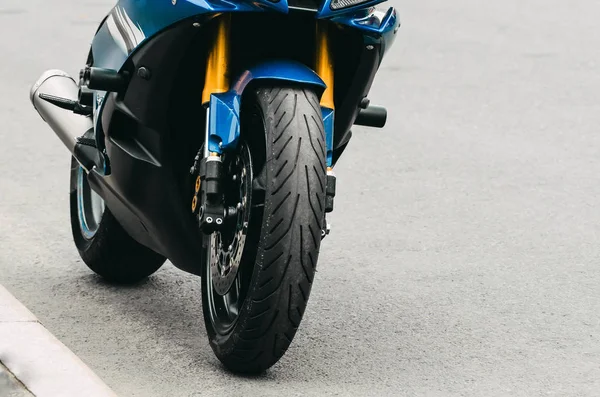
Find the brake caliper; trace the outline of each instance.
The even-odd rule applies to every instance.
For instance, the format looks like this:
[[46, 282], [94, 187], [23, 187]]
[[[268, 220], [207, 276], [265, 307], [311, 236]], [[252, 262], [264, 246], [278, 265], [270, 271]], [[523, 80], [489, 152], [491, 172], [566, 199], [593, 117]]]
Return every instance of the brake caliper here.
[[224, 207], [224, 198], [222, 186], [223, 165], [221, 157], [215, 153], [211, 153], [209, 157], [205, 158], [201, 156], [201, 150], [195, 159], [194, 165], [190, 171], [196, 177], [195, 184], [195, 191], [192, 200], [192, 211], [197, 217], [200, 228], [204, 234], [210, 234], [221, 229], [224, 223], [225, 210]]

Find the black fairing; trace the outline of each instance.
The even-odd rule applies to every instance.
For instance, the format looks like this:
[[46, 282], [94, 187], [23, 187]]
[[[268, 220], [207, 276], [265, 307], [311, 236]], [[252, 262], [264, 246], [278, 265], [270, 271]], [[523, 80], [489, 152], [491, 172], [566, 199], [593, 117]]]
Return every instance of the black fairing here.
[[[193, 111], [179, 121], [174, 111], [177, 86], [181, 86], [182, 82], [177, 81], [184, 56], [188, 56], [188, 48], [199, 38], [191, 23], [165, 31], [136, 52], [128, 66], [133, 74], [129, 87], [122, 97], [114, 93], [108, 95], [102, 115], [102, 128], [105, 134], [106, 152], [110, 160], [110, 175], [105, 177], [97, 173], [90, 174], [90, 183], [100, 189], [107, 205], [130, 235], [143, 244], [170, 259], [172, 263], [183, 270], [200, 275], [201, 237], [191, 212], [191, 193], [186, 195], [186, 186], [192, 186], [188, 172], [203, 137], [201, 105], [199, 95], [196, 103], [189, 106]], [[187, 129], [189, 140], [185, 145], [177, 144], [172, 119], [180, 129]], [[134, 72], [142, 65], [151, 71], [151, 79], [145, 80]], [[195, 84], [200, 86], [196, 93], [201, 91], [201, 82], [188, 81], [189, 89]], [[199, 69], [198, 73], [201, 77], [204, 73]], [[179, 110], [186, 110], [184, 105]]]
[[[359, 111], [359, 105], [362, 99], [368, 95], [381, 61], [380, 54], [380, 44], [370, 46], [363, 44], [358, 60], [358, 62], [351, 77], [346, 81], [347, 90], [339, 95], [336, 91], [336, 111], [335, 116], [333, 162], [335, 164], [351, 139], [352, 133], [350, 129], [354, 122]], [[338, 66], [336, 63], [336, 75], [342, 71], [337, 71], [345, 65]]]

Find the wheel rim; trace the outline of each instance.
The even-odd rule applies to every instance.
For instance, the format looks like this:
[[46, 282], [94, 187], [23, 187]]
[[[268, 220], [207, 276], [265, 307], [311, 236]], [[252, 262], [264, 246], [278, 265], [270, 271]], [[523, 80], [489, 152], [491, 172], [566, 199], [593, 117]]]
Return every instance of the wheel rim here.
[[[229, 169], [228, 175], [235, 175], [237, 182], [232, 184], [226, 191], [226, 204], [238, 208], [237, 218], [232, 223], [232, 230], [224, 233], [216, 232], [207, 237], [205, 275], [210, 319], [214, 330], [218, 333], [224, 335], [228, 333], [236, 323], [245, 297], [245, 291], [247, 284], [244, 271], [240, 271], [250, 219], [252, 191], [252, 163], [248, 146], [240, 142], [241, 150], [231, 162], [224, 158], [224, 163], [228, 163]], [[234, 192], [239, 193], [236, 197]]]
[[99, 227], [105, 208], [105, 202], [90, 186], [87, 177], [82, 167], [79, 166], [77, 180], [77, 191], [78, 213], [79, 223], [82, 234], [88, 240], [93, 238]]

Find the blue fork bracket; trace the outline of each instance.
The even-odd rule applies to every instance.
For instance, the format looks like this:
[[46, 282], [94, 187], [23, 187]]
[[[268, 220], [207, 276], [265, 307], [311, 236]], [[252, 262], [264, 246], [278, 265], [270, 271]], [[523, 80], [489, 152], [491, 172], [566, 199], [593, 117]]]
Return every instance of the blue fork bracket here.
[[327, 152], [326, 150], [326, 157], [327, 167], [332, 167], [333, 148], [334, 128], [334, 117], [335, 113], [333, 109], [330, 109], [325, 107], [321, 107], [322, 114], [324, 125]]
[[[209, 151], [220, 153], [236, 146], [240, 135], [240, 116], [241, 98], [244, 90], [251, 81], [259, 79], [264, 79], [294, 82], [314, 86], [322, 91], [326, 86], [320, 77], [312, 70], [301, 63], [285, 60], [265, 62], [247, 70], [237, 79], [231, 90], [225, 93], [211, 95], [209, 118]], [[325, 130], [327, 153], [327, 165], [330, 166], [332, 162], [334, 119], [334, 110], [326, 108], [321, 108]]]

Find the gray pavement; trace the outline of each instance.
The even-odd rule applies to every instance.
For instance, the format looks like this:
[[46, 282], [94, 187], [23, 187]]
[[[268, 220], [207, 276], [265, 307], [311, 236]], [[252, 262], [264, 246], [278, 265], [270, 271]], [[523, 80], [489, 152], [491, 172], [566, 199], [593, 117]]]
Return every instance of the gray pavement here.
[[101, 379], [61, 342], [20, 302], [0, 284], [0, 397], [16, 397], [25, 395], [34, 395], [38, 397], [116, 397], [113, 391], [103, 383]]
[[45, 68], [62, 68], [76, 75], [83, 62], [96, 25], [113, 1], [4, 1], [0, 5], [0, 83], [0, 281], [54, 333], [121, 396], [328, 396], [332, 395], [381, 396], [595, 396], [600, 388], [600, 172], [600, 3], [591, 1], [519, 0], [491, 1], [461, 0], [395, 1], [404, 22], [395, 46], [383, 65], [370, 99], [390, 108], [389, 124], [384, 131], [356, 129], [352, 144], [338, 168], [338, 192], [332, 234], [325, 240], [311, 300], [302, 327], [285, 358], [262, 378], [229, 376], [219, 365], [208, 345], [201, 316], [199, 280], [167, 265], [144, 285], [119, 289], [99, 281], [81, 263], [71, 241], [68, 219], [68, 154], [28, 103], [28, 87]]

